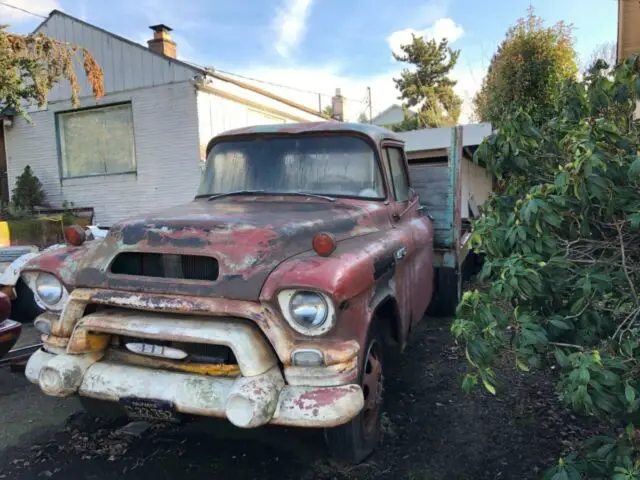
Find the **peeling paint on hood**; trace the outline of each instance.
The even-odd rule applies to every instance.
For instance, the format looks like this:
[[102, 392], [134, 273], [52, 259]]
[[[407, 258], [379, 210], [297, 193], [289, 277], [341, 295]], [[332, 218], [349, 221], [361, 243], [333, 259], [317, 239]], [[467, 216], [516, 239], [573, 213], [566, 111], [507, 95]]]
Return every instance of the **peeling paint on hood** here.
[[[222, 199], [211, 202], [203, 199], [114, 225], [105, 239], [83, 259], [75, 283], [77, 287], [106, 288], [154, 293], [165, 293], [222, 297], [243, 300], [257, 300], [263, 284], [270, 273], [286, 259], [311, 249], [313, 235], [324, 231], [331, 232], [339, 240], [378, 231], [380, 226], [389, 223], [387, 211], [381, 202], [342, 200], [331, 202], [303, 197], [293, 199], [288, 196], [238, 197]], [[220, 274], [217, 281], [213, 282], [124, 275], [114, 275], [108, 271], [111, 263], [119, 252], [147, 252], [211, 256], [219, 261]]]

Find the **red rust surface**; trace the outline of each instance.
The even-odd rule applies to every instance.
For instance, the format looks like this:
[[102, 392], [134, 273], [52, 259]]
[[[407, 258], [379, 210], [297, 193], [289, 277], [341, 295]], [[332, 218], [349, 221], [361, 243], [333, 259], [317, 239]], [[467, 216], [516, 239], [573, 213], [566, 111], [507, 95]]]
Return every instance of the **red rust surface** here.
[[312, 410], [331, 405], [345, 396], [359, 389], [359, 387], [355, 385], [351, 385], [350, 388], [342, 389], [324, 388], [320, 388], [304, 393], [292, 402], [296, 407], [302, 410]]
[[[242, 300], [257, 300], [262, 286], [272, 270], [287, 258], [311, 250], [313, 236], [322, 231], [330, 231], [339, 241], [381, 230], [389, 218], [382, 203], [347, 201], [328, 203], [324, 201], [298, 202], [278, 197], [263, 198], [259, 201], [243, 201], [227, 199], [211, 202], [203, 199], [146, 217], [126, 221], [113, 227], [105, 240], [94, 250], [88, 251], [82, 263], [77, 265], [76, 286], [170, 294], [218, 297]], [[213, 282], [132, 276], [110, 273], [110, 265], [118, 253], [129, 251], [211, 256], [219, 260], [220, 272], [217, 281]], [[48, 270], [70, 262], [60, 254], [34, 259], [27, 268], [40, 268]]]

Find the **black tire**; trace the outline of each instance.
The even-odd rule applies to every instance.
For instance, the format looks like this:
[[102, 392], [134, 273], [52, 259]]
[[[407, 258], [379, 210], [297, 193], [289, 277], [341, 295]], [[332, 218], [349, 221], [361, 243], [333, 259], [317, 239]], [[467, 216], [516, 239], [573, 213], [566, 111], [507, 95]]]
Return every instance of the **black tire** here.
[[12, 302], [12, 309], [11, 318], [22, 323], [32, 323], [38, 315], [44, 312], [35, 302], [33, 291], [21, 280], [18, 281], [15, 287], [16, 297]]
[[435, 274], [435, 278], [434, 293], [428, 309], [428, 315], [437, 317], [447, 317], [454, 316], [456, 309], [461, 297], [461, 277], [456, 269], [452, 268], [441, 267], [436, 269]]
[[[343, 425], [325, 430], [325, 441], [332, 456], [337, 460], [345, 463], [354, 464], [360, 463], [373, 453], [380, 436], [380, 426], [383, 402], [383, 340], [376, 321], [372, 326], [369, 333], [365, 350], [358, 374], [359, 383], [363, 388], [365, 396], [365, 406], [361, 412], [349, 422]], [[380, 373], [377, 382], [376, 392], [372, 392], [369, 387], [376, 376], [376, 372]], [[377, 364], [371, 362], [374, 356]]]
[[109, 401], [102, 400], [81, 396], [79, 396], [79, 402], [87, 414], [92, 417], [110, 421], [127, 418], [127, 416], [123, 407], [117, 403]]

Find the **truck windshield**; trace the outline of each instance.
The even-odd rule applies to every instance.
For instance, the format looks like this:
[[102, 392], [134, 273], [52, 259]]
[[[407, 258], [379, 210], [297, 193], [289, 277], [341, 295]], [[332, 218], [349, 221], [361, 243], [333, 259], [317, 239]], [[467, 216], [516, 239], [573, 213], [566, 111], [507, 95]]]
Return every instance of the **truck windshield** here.
[[197, 197], [228, 193], [241, 190], [258, 191], [269, 193], [296, 193], [303, 192], [338, 197], [343, 196], [376, 199], [385, 198], [381, 173], [372, 147], [363, 140], [356, 137], [334, 135], [330, 136], [286, 137], [272, 137], [221, 142], [214, 146], [208, 155]]

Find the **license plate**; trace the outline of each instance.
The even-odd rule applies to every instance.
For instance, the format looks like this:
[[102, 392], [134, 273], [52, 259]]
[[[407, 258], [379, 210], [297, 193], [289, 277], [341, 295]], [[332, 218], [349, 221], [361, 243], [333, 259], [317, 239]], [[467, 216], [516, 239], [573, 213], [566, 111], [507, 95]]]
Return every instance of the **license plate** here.
[[160, 400], [154, 400], [135, 398], [121, 398], [120, 401], [129, 417], [135, 419], [154, 421], [176, 422], [180, 421], [179, 415], [176, 411], [174, 406], [171, 402]]

